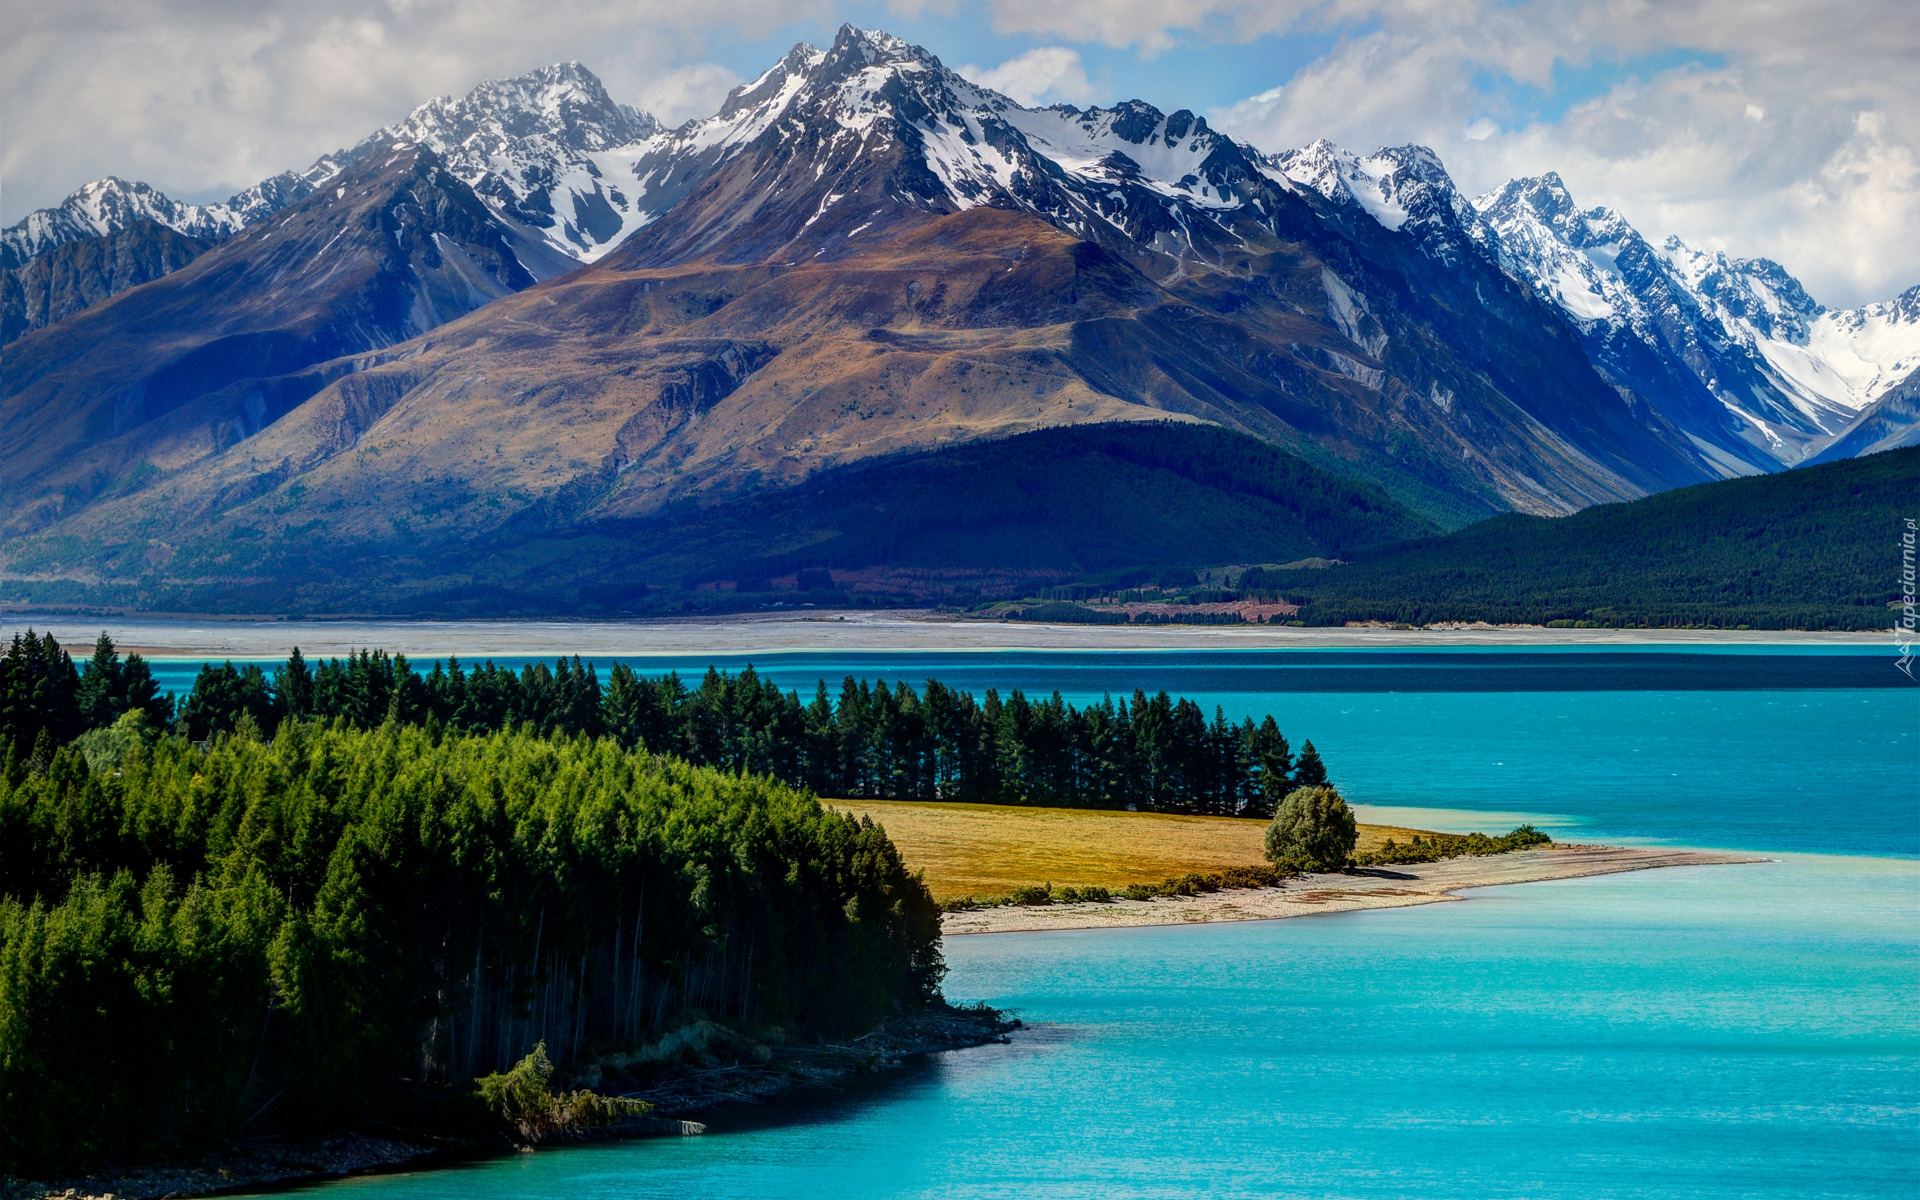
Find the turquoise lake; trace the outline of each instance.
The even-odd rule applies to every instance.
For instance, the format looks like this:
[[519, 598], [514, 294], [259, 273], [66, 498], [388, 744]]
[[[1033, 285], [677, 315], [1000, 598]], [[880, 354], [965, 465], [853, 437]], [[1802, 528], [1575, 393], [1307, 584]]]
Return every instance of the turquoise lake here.
[[[719, 1111], [707, 1136], [545, 1152], [439, 1171], [325, 1185], [364, 1200], [494, 1197], [1586, 1197], [1915, 1196], [1920, 1177], [1920, 697], [1881, 653], [1764, 648], [1709, 652], [1285, 653], [770, 655], [755, 666], [802, 691], [846, 673], [1062, 693], [1075, 702], [1161, 686], [1237, 716], [1273, 712], [1296, 745], [1311, 737], [1350, 800], [1435, 827], [1489, 829], [1530, 818], [1558, 836], [1764, 850], [1775, 860], [1479, 890], [1466, 902], [1273, 922], [948, 939], [949, 996], [1015, 1008], [1033, 1026], [1008, 1045], [971, 1049], [803, 1103]], [[634, 660], [636, 668], [698, 674], [707, 661]], [[168, 686], [182, 687], [193, 665], [168, 663]]]

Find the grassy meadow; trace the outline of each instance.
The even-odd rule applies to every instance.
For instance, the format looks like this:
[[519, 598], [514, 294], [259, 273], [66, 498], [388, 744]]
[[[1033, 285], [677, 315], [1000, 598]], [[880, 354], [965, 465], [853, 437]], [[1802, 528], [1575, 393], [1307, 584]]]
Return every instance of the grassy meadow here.
[[[1103, 885], [1110, 888], [1263, 863], [1264, 820], [1119, 811], [910, 801], [828, 800], [824, 803], [842, 811], [870, 816], [902, 851], [910, 870], [925, 870], [927, 885], [937, 898], [1002, 895], [1019, 887], [1050, 882], [1057, 886]], [[1373, 850], [1391, 836], [1404, 844], [1417, 830], [1361, 824], [1357, 851]]]

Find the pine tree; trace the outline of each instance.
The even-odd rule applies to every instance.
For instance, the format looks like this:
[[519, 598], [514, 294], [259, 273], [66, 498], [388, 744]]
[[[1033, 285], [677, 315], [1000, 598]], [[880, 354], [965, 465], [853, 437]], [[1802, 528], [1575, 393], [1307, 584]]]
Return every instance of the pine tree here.
[[1310, 740], [1304, 742], [1293, 776], [1293, 788], [1306, 788], [1327, 786], [1328, 776], [1320, 756]]
[[37, 637], [31, 628], [15, 636], [5, 655], [0, 657], [0, 740], [17, 747], [23, 757], [31, 752], [43, 731], [56, 748], [79, 734], [84, 728], [77, 699], [79, 676], [69, 655], [61, 648], [51, 632]]
[[1249, 752], [1257, 772], [1257, 803], [1249, 809], [1248, 815], [1270, 818], [1291, 786], [1293, 759], [1288, 741], [1279, 729], [1272, 716], [1268, 715], [1249, 739]]
[[282, 669], [276, 673], [273, 690], [282, 714], [289, 719], [303, 719], [315, 713], [314, 677], [299, 648], [295, 645]]
[[127, 654], [121, 669], [123, 712], [137, 709], [143, 711], [148, 727], [158, 730], [166, 728], [173, 720], [175, 704], [172, 693], [162, 694], [148, 664], [138, 652]]
[[122, 662], [109, 634], [103, 630], [98, 637], [93, 654], [82, 670], [76, 694], [76, 701], [82, 723], [86, 729], [101, 728], [112, 725], [129, 706], [126, 701], [126, 684]]

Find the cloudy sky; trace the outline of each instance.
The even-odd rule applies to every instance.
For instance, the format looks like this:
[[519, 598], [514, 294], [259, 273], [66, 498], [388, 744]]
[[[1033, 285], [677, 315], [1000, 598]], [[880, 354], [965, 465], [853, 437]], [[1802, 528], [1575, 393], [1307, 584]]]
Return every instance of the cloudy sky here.
[[887, 29], [933, 50], [948, 64], [1025, 102], [1099, 103], [1139, 96], [1167, 109], [1186, 107], [1261, 149], [1280, 150], [1325, 136], [1357, 150], [1414, 141], [1434, 147], [1470, 193], [1519, 175], [1558, 170], [1581, 203], [1614, 205], [1645, 233], [1781, 261], [1830, 306], [1885, 298], [1920, 281], [1920, 3], [1908, 0], [880, 0], [834, 4], [820, 0], [143, 0], [0, 0], [0, 222], [9, 223], [105, 173], [145, 180], [182, 199], [207, 201], [351, 142], [429, 98], [564, 58], [584, 61], [617, 95], [672, 122], [709, 113], [732, 84], [758, 73], [796, 40], [824, 43], [842, 20]]

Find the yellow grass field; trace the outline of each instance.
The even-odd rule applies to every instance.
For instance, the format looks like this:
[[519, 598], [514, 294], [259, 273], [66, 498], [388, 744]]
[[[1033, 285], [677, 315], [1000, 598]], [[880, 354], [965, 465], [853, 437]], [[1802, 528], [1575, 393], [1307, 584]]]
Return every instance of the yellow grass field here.
[[[1262, 863], [1265, 821], [1119, 811], [902, 801], [826, 800], [828, 807], [869, 817], [887, 831], [912, 868], [923, 871], [936, 898], [1003, 895], [1017, 887], [1037, 884], [1121, 886]], [[1358, 849], [1373, 849], [1390, 836], [1405, 842], [1416, 830], [1361, 824]]]

